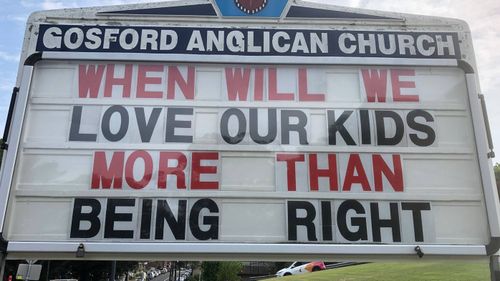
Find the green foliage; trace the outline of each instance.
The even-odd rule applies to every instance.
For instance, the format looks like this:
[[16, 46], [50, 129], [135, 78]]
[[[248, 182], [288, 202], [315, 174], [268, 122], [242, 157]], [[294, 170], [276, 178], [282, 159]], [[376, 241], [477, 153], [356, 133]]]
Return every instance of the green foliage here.
[[[38, 264], [42, 264], [42, 271], [40, 280], [61, 279], [77, 279], [81, 281], [99, 281], [108, 279], [111, 268], [111, 261], [74, 261], [39, 261]], [[116, 278], [121, 273], [128, 270], [132, 272], [137, 265], [137, 262], [117, 262], [117, 273]], [[9, 261], [6, 263], [5, 272], [6, 275], [16, 275], [18, 265], [26, 263], [26, 261]], [[46, 270], [50, 268], [50, 272], [48, 275]]]
[[490, 280], [490, 274], [487, 261], [483, 263], [473, 262], [425, 262], [416, 261], [404, 263], [374, 263], [322, 271], [279, 278], [268, 279], [265, 281], [402, 281], [400, 280], [409, 281], [485, 281]]
[[203, 262], [201, 268], [202, 266], [202, 281], [238, 281], [242, 279], [237, 275], [242, 271], [243, 266], [241, 262]]
[[202, 266], [202, 280], [205, 281], [216, 281], [217, 279], [217, 274], [219, 267], [220, 262], [203, 262], [201, 268]]
[[[50, 266], [50, 272], [49, 279], [68, 279], [73, 278], [82, 281], [96, 281], [108, 279], [111, 271], [111, 261], [51, 261]], [[132, 272], [137, 268], [138, 264], [137, 262], [118, 261], [117, 264], [115, 277], [118, 279], [119, 276], [127, 272]]]
[[500, 163], [496, 163], [494, 166], [495, 179], [496, 179], [497, 188], [500, 187]]
[[241, 271], [243, 267], [242, 263], [240, 262], [221, 262], [219, 266], [219, 269], [217, 273], [217, 281], [238, 281], [242, 279], [237, 275], [241, 272]]

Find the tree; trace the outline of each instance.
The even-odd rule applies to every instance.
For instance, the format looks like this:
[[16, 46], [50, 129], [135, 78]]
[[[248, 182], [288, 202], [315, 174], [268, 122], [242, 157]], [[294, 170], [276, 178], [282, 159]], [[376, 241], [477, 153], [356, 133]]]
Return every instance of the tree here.
[[[49, 266], [47, 261], [39, 261], [38, 264], [43, 264], [43, 268], [40, 280], [61, 279], [77, 279], [81, 281], [99, 281], [108, 279], [111, 268], [111, 261], [80, 261], [76, 260], [70, 261], [59, 261], [55, 260], [50, 262], [50, 266]], [[133, 271], [137, 268], [138, 264], [137, 262], [118, 261], [117, 263], [116, 278], [122, 274], [129, 271]], [[21, 263], [26, 263], [26, 261], [7, 261], [4, 278], [9, 275], [14, 275], [17, 271], [17, 266]], [[50, 267], [50, 274], [47, 276], [47, 270]]]
[[202, 280], [205, 281], [216, 281], [217, 279], [217, 274], [219, 267], [220, 262], [203, 262], [201, 267], [202, 269]]
[[242, 279], [237, 275], [242, 271], [243, 266], [241, 262], [202, 262], [202, 281], [238, 281]]
[[500, 163], [496, 163], [494, 166], [495, 179], [496, 179], [497, 188], [500, 188]]
[[230, 261], [232, 262], [220, 262], [219, 267], [217, 274], [217, 281], [237, 281], [241, 280], [241, 279], [238, 274], [240, 273], [243, 267], [242, 263], [240, 262], [236, 262]]

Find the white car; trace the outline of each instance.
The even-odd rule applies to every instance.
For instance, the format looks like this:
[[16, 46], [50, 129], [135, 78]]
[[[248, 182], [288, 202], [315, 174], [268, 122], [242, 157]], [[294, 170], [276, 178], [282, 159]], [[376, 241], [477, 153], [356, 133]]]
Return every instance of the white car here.
[[135, 275], [136, 281], [146, 281], [147, 277], [147, 274], [144, 272], [139, 272]]
[[148, 272], [147, 271], [147, 276], [148, 280], [149, 280], [153, 279], [159, 275], [157, 272], [158, 271], [154, 268], [150, 268]]
[[320, 261], [308, 262], [302, 262], [296, 261], [289, 266], [278, 271], [276, 274], [277, 277], [281, 277], [290, 275], [294, 275], [323, 270], [326, 268], [324, 263]]

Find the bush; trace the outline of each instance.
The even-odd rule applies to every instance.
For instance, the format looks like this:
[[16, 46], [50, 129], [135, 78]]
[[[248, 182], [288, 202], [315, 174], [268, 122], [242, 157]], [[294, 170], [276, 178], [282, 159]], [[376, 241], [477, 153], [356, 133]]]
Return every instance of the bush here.
[[237, 275], [242, 271], [243, 266], [241, 262], [202, 262], [202, 281], [239, 281], [242, 279]]
[[217, 273], [217, 281], [237, 281], [241, 280], [241, 279], [238, 274], [240, 273], [243, 267], [242, 263], [240, 262], [221, 262], [219, 266], [219, 269]]

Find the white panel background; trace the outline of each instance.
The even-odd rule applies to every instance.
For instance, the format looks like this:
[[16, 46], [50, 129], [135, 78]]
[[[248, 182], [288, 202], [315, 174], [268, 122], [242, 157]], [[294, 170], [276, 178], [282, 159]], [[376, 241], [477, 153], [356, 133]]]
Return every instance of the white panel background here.
[[[307, 66], [309, 93], [326, 92], [326, 102], [301, 102], [297, 100], [289, 102], [227, 101], [224, 65], [196, 65], [195, 101], [185, 101], [177, 86], [176, 100], [120, 98], [121, 87], [114, 87], [113, 98], [78, 99], [78, 65], [74, 63], [54, 62], [40, 62], [36, 66], [28, 107], [17, 169], [15, 176], [6, 235], [8, 240], [31, 241], [58, 241], [68, 239], [72, 198], [80, 196], [101, 197], [196, 197], [205, 196], [217, 199], [221, 210], [220, 240], [232, 242], [286, 242], [286, 199], [309, 200], [317, 205], [320, 200], [337, 200], [356, 199], [368, 201], [432, 201], [432, 216], [424, 218], [430, 228], [427, 233], [433, 237], [429, 243], [450, 244], [486, 244], [488, 231], [481, 184], [463, 71], [456, 68], [416, 68], [416, 85], [420, 103], [366, 103], [360, 68], [344, 66]], [[123, 150], [129, 152], [143, 148], [152, 154], [154, 166], [160, 150], [191, 151], [220, 151], [219, 167], [220, 191], [192, 193], [170, 187], [165, 191], [154, 188], [155, 174], [149, 187], [142, 191], [135, 191], [128, 188], [118, 191], [90, 190], [93, 151], [106, 151]], [[308, 192], [307, 161], [296, 165], [299, 177], [297, 192], [285, 192], [284, 171], [275, 160], [276, 153], [296, 153], [308, 151], [337, 154], [338, 176], [342, 180], [348, 153], [360, 153], [364, 160], [372, 153], [401, 155], [404, 174], [405, 192], [364, 192], [359, 188], [353, 188], [352, 192], [329, 192], [324, 188], [325, 180], [320, 178], [320, 193]], [[435, 118], [436, 143], [431, 147], [422, 148], [404, 143], [396, 147], [327, 145], [326, 110], [359, 109], [392, 109], [405, 114], [412, 109], [423, 109], [432, 113]], [[252, 144], [249, 139], [238, 145], [228, 145], [222, 142], [218, 132], [221, 111], [234, 106], [247, 113], [249, 108], [278, 108], [278, 123], [281, 109], [291, 108], [301, 110], [308, 115], [308, 146], [281, 145], [277, 142], [266, 146]], [[169, 107], [193, 107], [193, 144], [164, 144], [166, 112]], [[103, 110], [114, 104], [125, 105], [130, 114], [131, 133], [121, 143], [111, 143], [105, 141], [98, 129]], [[141, 144], [133, 113], [133, 106], [164, 108], [150, 144]], [[98, 142], [68, 142], [72, 105], [82, 105], [84, 109], [81, 132], [98, 134]], [[278, 92], [298, 92], [297, 66], [278, 66]], [[117, 65], [116, 76], [122, 75], [123, 67]], [[265, 90], [269, 82], [265, 71], [264, 80]], [[252, 72], [249, 89], [254, 89]], [[181, 72], [185, 75], [187, 67], [181, 66]], [[134, 77], [132, 92], [137, 85]], [[250, 101], [254, 95], [250, 90]]]

